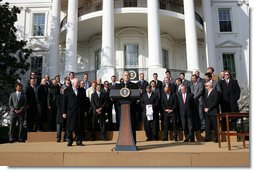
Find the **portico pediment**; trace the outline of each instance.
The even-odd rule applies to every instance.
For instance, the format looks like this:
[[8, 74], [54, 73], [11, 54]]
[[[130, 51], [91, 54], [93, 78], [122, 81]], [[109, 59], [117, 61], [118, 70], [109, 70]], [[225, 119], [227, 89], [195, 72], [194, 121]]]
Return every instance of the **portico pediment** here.
[[223, 42], [216, 45], [217, 48], [222, 47], [242, 47], [242, 45], [238, 43], [231, 40], [227, 40]]
[[31, 44], [33, 45], [27, 45], [29, 46], [26, 48], [31, 49], [34, 51], [47, 51], [48, 49], [48, 48], [42, 45], [36, 44]]
[[120, 30], [116, 33], [116, 37], [127, 37], [131, 36], [138, 37], [143, 36], [141, 37], [145, 36], [145, 31], [141, 29], [134, 27], [127, 27], [129, 28], [124, 28]]
[[175, 43], [175, 42], [171, 36], [167, 33], [166, 34], [162, 34], [161, 37], [163, 39], [167, 41], [169, 41], [167, 42], [171, 45], [174, 45]]

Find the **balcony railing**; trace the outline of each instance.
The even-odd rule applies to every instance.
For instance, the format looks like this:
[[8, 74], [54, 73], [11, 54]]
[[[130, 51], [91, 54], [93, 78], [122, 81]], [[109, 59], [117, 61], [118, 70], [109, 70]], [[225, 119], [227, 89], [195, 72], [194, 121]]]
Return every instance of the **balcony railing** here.
[[[83, 6], [78, 9], [78, 16], [80, 16], [93, 12], [100, 11], [103, 9], [103, 5], [102, 0], [97, 0], [95, 1], [87, 2], [83, 4]], [[159, 5], [160, 9], [164, 10], [173, 11], [179, 13], [184, 14], [184, 9], [183, 5], [174, 1], [168, 0], [159, 0]], [[146, 8], [147, 6], [147, 0], [143, 0], [131, 1], [126, 2], [123, 0], [114, 0], [114, 8], [118, 8], [137, 7], [141, 7]], [[195, 13], [196, 20], [203, 26], [203, 20], [201, 16], [197, 13]], [[67, 22], [67, 15], [61, 22], [61, 29]]]
[[147, 6], [147, 0], [143, 0], [131, 1], [118, 0], [114, 0], [114, 8], [121, 8], [136, 7], [142, 7], [146, 8]]

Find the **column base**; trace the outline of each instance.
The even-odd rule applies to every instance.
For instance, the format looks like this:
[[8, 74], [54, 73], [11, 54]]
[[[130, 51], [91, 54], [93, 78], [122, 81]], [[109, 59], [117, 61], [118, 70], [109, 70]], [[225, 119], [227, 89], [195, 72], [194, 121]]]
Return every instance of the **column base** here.
[[166, 68], [158, 67], [149, 67], [148, 70], [148, 77], [149, 83], [152, 79], [153, 81], [153, 73], [157, 73], [158, 75], [158, 80], [164, 81], [162, 80], [164, 80]]
[[111, 67], [104, 67], [98, 70], [97, 71], [97, 79], [101, 78], [102, 82], [107, 81], [111, 82], [111, 76], [115, 75], [115, 69]]

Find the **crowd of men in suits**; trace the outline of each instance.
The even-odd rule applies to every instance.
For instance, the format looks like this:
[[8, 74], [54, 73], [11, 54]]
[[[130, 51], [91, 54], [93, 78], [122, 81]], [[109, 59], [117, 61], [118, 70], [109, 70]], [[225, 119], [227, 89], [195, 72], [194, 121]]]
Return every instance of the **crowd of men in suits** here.
[[[24, 137], [22, 134], [23, 125], [26, 125], [29, 132], [34, 131], [57, 131], [57, 143], [62, 141], [62, 131], [64, 131], [64, 136], [63, 140], [68, 142], [67, 146], [72, 146], [74, 138], [78, 146], [83, 146], [82, 141], [87, 138], [85, 132], [91, 132], [91, 141], [96, 139], [95, 131], [100, 130], [100, 140], [106, 140], [106, 131], [118, 130], [121, 116], [120, 105], [118, 101], [110, 97], [110, 90], [126, 87], [130, 89], [140, 89], [140, 96], [139, 100], [132, 100], [130, 106], [133, 137], [136, 143], [136, 130], [143, 126], [147, 137], [147, 141], [155, 140], [159, 139], [158, 134], [159, 130], [163, 131], [162, 141], [168, 141], [168, 130], [172, 127], [174, 134], [174, 141], [178, 141], [178, 130], [183, 130], [185, 135], [185, 142], [194, 142], [194, 131], [205, 131], [206, 135], [204, 141], [211, 141], [211, 129], [215, 130], [214, 142], [217, 142], [216, 130], [217, 128], [215, 115], [219, 112], [239, 112], [239, 107], [237, 102], [240, 97], [240, 89], [237, 80], [233, 79], [229, 71], [223, 71], [220, 78], [214, 74], [214, 69], [210, 66], [202, 79], [199, 71], [195, 71], [191, 77], [191, 81], [185, 80], [185, 73], [180, 73], [177, 79], [172, 78], [170, 70], [166, 70], [164, 81], [158, 80], [158, 74], [154, 72], [152, 81], [148, 82], [144, 79], [145, 77], [144, 73], [140, 73], [140, 77], [139, 81], [135, 83], [130, 81], [130, 74], [126, 70], [123, 74], [123, 78], [118, 83], [116, 76], [111, 76], [111, 82], [107, 81], [101, 84], [101, 79], [92, 82], [88, 81], [88, 74], [85, 73], [82, 80], [77, 79], [74, 72], [70, 72], [68, 77], [64, 78], [64, 83], [61, 84], [59, 75], [50, 80], [48, 75], [44, 76], [41, 80], [38, 79], [35, 72], [32, 72], [26, 88], [23, 93], [21, 83], [15, 85], [16, 91], [10, 95], [9, 101], [11, 121], [9, 136], [10, 142], [14, 141], [13, 133], [17, 120], [19, 124], [19, 135], [18, 140], [24, 143]], [[113, 112], [116, 117], [116, 124], [113, 123]], [[72, 137], [75, 132], [75, 138]]]

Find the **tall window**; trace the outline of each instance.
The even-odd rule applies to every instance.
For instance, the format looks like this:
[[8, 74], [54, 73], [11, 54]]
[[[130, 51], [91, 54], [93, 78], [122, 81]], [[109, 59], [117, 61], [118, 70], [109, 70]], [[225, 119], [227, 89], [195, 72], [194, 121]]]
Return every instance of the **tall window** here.
[[95, 69], [98, 70], [101, 68], [101, 50], [100, 49], [96, 51], [95, 52]]
[[219, 18], [220, 32], [232, 32], [232, 28], [231, 13], [231, 9], [229, 8], [219, 8], [218, 10]]
[[136, 44], [126, 44], [124, 47], [124, 52], [125, 56], [124, 54], [125, 60], [125, 68], [137, 68], [138, 66], [138, 45]]
[[37, 13], [33, 14], [33, 36], [43, 36], [45, 35], [44, 31], [45, 33], [45, 13]]
[[36, 72], [38, 74], [36, 75], [41, 75], [42, 73], [42, 59], [44, 59], [40, 56], [38, 57], [31, 57], [31, 63], [30, 68], [32, 72]]
[[162, 49], [162, 53], [163, 65], [164, 68], [168, 68], [169, 64], [168, 59], [168, 50], [164, 49]]
[[137, 0], [124, 0], [124, 7], [137, 7]]
[[235, 63], [234, 54], [232, 53], [224, 53], [222, 54], [223, 62], [223, 69], [225, 70], [229, 70], [231, 72], [231, 76], [234, 78], [236, 78], [236, 72]]
[[166, 10], [167, 8], [166, 9], [167, 5], [167, 2], [166, 2], [162, 0], [159, 1], [160, 9], [162, 9]]

